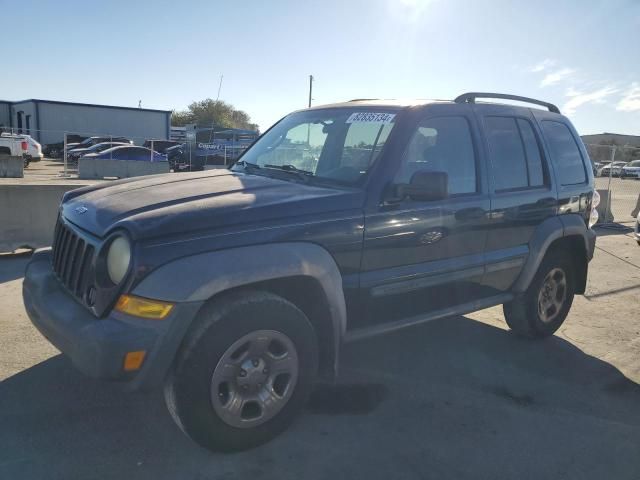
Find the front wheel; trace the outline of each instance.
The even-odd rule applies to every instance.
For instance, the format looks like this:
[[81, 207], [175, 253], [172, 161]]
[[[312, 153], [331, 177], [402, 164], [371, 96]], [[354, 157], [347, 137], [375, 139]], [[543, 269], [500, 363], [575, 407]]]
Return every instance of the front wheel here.
[[540, 338], [552, 335], [562, 324], [566, 318], [571, 307], [575, 292], [573, 272], [573, 264], [567, 252], [554, 251], [548, 254], [543, 260], [527, 291], [519, 295], [512, 301], [503, 305], [503, 309], [506, 321], [511, 330], [518, 335], [531, 338]]
[[188, 436], [205, 448], [217, 451], [235, 451], [248, 449], [266, 442], [286, 429], [303, 406], [312, 388], [316, 373], [318, 360], [316, 337], [314, 330], [304, 313], [287, 300], [266, 292], [244, 292], [231, 295], [223, 301], [205, 308], [194, 326], [177, 358], [172, 372], [165, 386], [166, 404], [175, 421]]

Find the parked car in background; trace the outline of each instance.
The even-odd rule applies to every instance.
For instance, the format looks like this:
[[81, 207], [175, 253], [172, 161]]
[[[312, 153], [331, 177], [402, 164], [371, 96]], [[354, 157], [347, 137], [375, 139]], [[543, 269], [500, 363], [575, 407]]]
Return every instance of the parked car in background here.
[[[46, 157], [53, 158], [62, 158], [64, 154], [64, 149], [65, 145], [64, 142], [58, 142], [56, 143], [47, 144], [43, 148], [43, 153]], [[73, 148], [73, 146], [76, 146], [83, 141], [88, 137], [74, 134], [67, 134], [67, 149]]]
[[110, 148], [119, 146], [130, 145], [129, 143], [117, 142], [103, 142], [84, 148], [76, 148], [69, 151], [67, 155], [68, 162], [77, 162], [79, 158], [87, 154], [94, 153], [99, 153]]
[[167, 161], [167, 156], [144, 147], [138, 146], [124, 145], [126, 146], [119, 146], [107, 149], [101, 152], [84, 155], [84, 158], [104, 159], [123, 160], [150, 161], [158, 162], [161, 161]]
[[615, 177], [621, 177], [622, 168], [626, 165], [627, 162], [621, 161], [617, 161], [608, 164], [601, 168], [599, 175], [601, 177], [606, 177], [610, 176]]
[[25, 141], [27, 145], [27, 155], [30, 161], [37, 162], [41, 160], [44, 157], [40, 143], [38, 142], [29, 135], [25, 134], [19, 134], [1, 133], [0, 138], [14, 138], [19, 141]]
[[167, 149], [166, 152], [170, 168], [175, 172], [190, 171], [203, 171], [206, 157], [198, 156], [193, 153], [190, 157], [188, 150], [188, 146], [185, 144], [179, 144]]
[[24, 159], [24, 168], [28, 167], [31, 158], [28, 152], [28, 142], [24, 139], [13, 136], [0, 136], [0, 154], [21, 157]]
[[621, 178], [640, 178], [640, 159], [636, 160], [633, 160], [624, 166], [622, 167]]
[[125, 137], [111, 136], [93, 136], [87, 138], [81, 142], [76, 144], [71, 144], [67, 143], [67, 152], [79, 148], [86, 148], [94, 145], [99, 143], [110, 142], [114, 142], [128, 144], [133, 145], [133, 141]]
[[161, 140], [163, 139], [156, 140], [150, 139], [152, 140], [145, 140], [143, 146], [147, 148], [152, 149], [157, 152], [165, 154], [167, 149], [181, 144], [181, 142], [173, 140]]

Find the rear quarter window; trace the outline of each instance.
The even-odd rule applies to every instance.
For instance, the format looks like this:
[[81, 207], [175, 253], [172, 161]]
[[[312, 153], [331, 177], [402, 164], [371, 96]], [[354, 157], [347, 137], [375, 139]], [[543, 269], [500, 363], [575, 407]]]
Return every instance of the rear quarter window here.
[[556, 172], [560, 185], [573, 185], [586, 183], [587, 177], [583, 158], [575, 138], [566, 124], [555, 121], [546, 120], [541, 122], [543, 131], [550, 151], [550, 156]]

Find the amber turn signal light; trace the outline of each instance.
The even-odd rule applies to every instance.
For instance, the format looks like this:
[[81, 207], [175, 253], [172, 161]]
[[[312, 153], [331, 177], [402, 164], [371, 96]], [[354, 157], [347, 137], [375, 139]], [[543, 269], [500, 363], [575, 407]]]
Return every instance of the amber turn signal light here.
[[174, 305], [175, 304], [129, 295], [121, 295], [118, 300], [115, 307], [116, 310], [130, 315], [148, 319], [160, 320], [166, 317], [171, 311]]
[[128, 352], [125, 357], [123, 369], [126, 371], [134, 371], [140, 369], [146, 355], [146, 351], [138, 351]]

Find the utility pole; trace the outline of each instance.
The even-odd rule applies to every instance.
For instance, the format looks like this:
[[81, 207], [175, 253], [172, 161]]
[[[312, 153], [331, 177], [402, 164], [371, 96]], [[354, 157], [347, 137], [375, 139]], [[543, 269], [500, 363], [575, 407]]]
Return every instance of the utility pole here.
[[308, 106], [310, 109], [312, 100], [313, 80], [314, 80], [313, 75], [309, 75], [309, 89]]
[[222, 84], [223, 80], [223, 75], [221, 75], [220, 78], [219, 86], [217, 95], [216, 102], [219, 101], [221, 89]]

